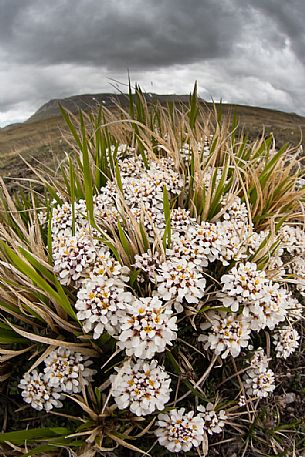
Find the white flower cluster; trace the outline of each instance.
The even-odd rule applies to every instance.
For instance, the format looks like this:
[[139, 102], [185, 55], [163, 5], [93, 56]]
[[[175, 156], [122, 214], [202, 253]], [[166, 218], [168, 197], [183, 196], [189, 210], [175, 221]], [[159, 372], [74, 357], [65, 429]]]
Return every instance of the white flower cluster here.
[[250, 361], [250, 367], [246, 372], [243, 378], [244, 381], [245, 391], [248, 395], [253, 397], [262, 398], [267, 397], [275, 388], [275, 377], [273, 371], [270, 369], [268, 369], [268, 359], [264, 353], [263, 349], [259, 348], [254, 354]]
[[210, 145], [211, 144], [213, 139], [213, 135], [208, 136], [210, 137], [205, 136], [198, 141], [194, 144], [190, 142], [184, 142], [181, 146], [180, 150], [180, 154], [184, 161], [188, 162], [191, 156], [194, 151], [193, 149], [195, 148], [195, 152], [203, 158], [201, 159], [207, 159], [209, 156], [211, 152]]
[[53, 408], [59, 408], [63, 406], [61, 400], [64, 398], [63, 393], [71, 394], [78, 393], [82, 390], [82, 386], [88, 385], [92, 380], [95, 371], [90, 368], [92, 361], [78, 352], [73, 352], [68, 349], [63, 347], [59, 347], [48, 355], [44, 361], [45, 368], [43, 372], [38, 372], [36, 369], [24, 375], [19, 384], [19, 388], [22, 389], [22, 396], [25, 402], [30, 404], [34, 409], [50, 411]]
[[293, 226], [289, 225], [284, 225], [282, 228], [281, 233], [283, 240], [283, 246], [287, 251], [287, 252], [295, 257], [305, 255], [305, 230], [304, 226], [296, 225]]
[[[132, 175], [123, 176], [121, 180], [124, 199], [130, 208], [143, 208], [163, 211], [163, 187], [166, 186], [167, 190], [171, 196], [177, 195], [181, 192], [183, 183], [179, 173], [170, 166], [166, 166], [160, 161], [158, 162], [151, 162], [149, 169], [136, 173], [136, 176]], [[114, 195], [117, 191], [115, 184], [110, 181], [105, 188], [109, 188], [111, 194]]]
[[[134, 239], [144, 231], [146, 235], [130, 257], [128, 267], [116, 260], [109, 248], [104, 245], [97, 229], [90, 226], [85, 202], [81, 200], [72, 205], [66, 202], [53, 208], [51, 224], [54, 270], [61, 284], [69, 287], [76, 298], [75, 309], [84, 333], [89, 333], [97, 341], [105, 331], [115, 340], [117, 352], [128, 358], [117, 363], [116, 373], [111, 376], [111, 394], [119, 410], [129, 409], [136, 416], [148, 416], [158, 411], [163, 411], [170, 398], [171, 378], [160, 363], [160, 355], [172, 346], [177, 339], [180, 330], [188, 335], [190, 321], [194, 331], [191, 336], [196, 338], [200, 327], [198, 340], [209, 358], [211, 352], [223, 359], [244, 355], [261, 330], [269, 331], [273, 339], [276, 356], [288, 358], [298, 346], [300, 337], [292, 326], [302, 320], [302, 307], [295, 289], [286, 279], [299, 277], [304, 280], [296, 286], [305, 291], [305, 237], [303, 227], [296, 225], [284, 226], [278, 239], [268, 229], [258, 232], [251, 221], [247, 200], [228, 192], [219, 203], [219, 212], [212, 222], [200, 219], [193, 204], [186, 207], [186, 196], [181, 191], [189, 188], [176, 165], [180, 160], [162, 156], [164, 149], [159, 147], [160, 157], [150, 160], [147, 169], [134, 149], [125, 145], [116, 145], [108, 152], [116, 156], [121, 178], [122, 189], [114, 180], [109, 180], [94, 198], [94, 213], [97, 223], [115, 244], [121, 239], [117, 221], [123, 226], [140, 227]], [[76, 394], [91, 381], [93, 373], [88, 359], [60, 347], [46, 358], [44, 373], [29, 372], [20, 383], [25, 400], [38, 409], [60, 407], [63, 393]], [[158, 416], [156, 435], [160, 444], [172, 452], [185, 452], [197, 447], [210, 435], [221, 433], [229, 421], [226, 412], [215, 404], [198, 405], [198, 413], [176, 408]], [[267, 397], [275, 388], [275, 374], [268, 367], [268, 360], [262, 348], [254, 352], [243, 378], [244, 392], [250, 399]], [[186, 168], [192, 153], [201, 160], [206, 179], [201, 184], [206, 188], [220, 181], [223, 171], [221, 167], [213, 168], [205, 161], [210, 154], [209, 139], [203, 139], [197, 146], [186, 144], [182, 146], [180, 166]], [[166, 227], [163, 190], [165, 185], [170, 199], [170, 243], [166, 246], [163, 236]], [[286, 263], [286, 255], [295, 257]]]
[[[51, 228], [52, 235], [54, 241], [59, 238], [69, 237], [72, 236], [72, 227], [73, 223], [72, 210], [72, 205], [65, 201], [62, 205], [58, 205], [54, 207], [52, 211]], [[74, 204], [75, 230], [77, 232], [89, 225], [88, 224], [86, 217], [87, 212], [85, 200], [80, 200]]]
[[75, 352], [63, 347], [59, 347], [59, 348], [51, 352], [44, 361], [45, 365], [44, 371], [45, 377], [51, 387], [58, 388], [61, 392], [70, 393], [77, 393], [81, 392], [83, 386], [87, 385], [91, 382], [95, 371], [90, 368], [92, 361], [87, 357], [82, 355], [81, 353]]
[[82, 322], [84, 332], [87, 333], [93, 331], [93, 339], [98, 339], [105, 330], [113, 336], [119, 331], [118, 325], [120, 317], [125, 316], [126, 305], [132, 301], [133, 297], [131, 293], [126, 291], [124, 282], [119, 279], [109, 278], [102, 276], [94, 276], [86, 281], [78, 293], [78, 298], [75, 307], [77, 311], [77, 319]]
[[126, 306], [126, 312], [123, 316], [119, 318], [120, 333], [118, 337], [118, 347], [123, 350], [125, 349], [128, 356], [133, 356], [143, 359], [152, 359], [156, 353], [164, 352], [167, 345], [172, 345], [172, 343], [177, 337], [177, 317], [173, 315], [173, 311], [169, 306], [163, 305], [162, 301], [155, 297], [150, 297], [142, 298], [136, 299]]
[[294, 297], [290, 295], [288, 297], [286, 309], [287, 309], [287, 318], [291, 323], [295, 323], [300, 321], [303, 317], [303, 307], [301, 303]]
[[171, 452], [187, 452], [193, 447], [198, 447], [204, 439], [204, 421], [200, 415], [195, 416], [193, 410], [185, 414], [185, 408], [178, 409], [180, 410], [174, 409], [167, 414], [159, 414], [157, 423], [158, 427], [155, 432], [156, 435], [160, 444], [167, 448]]
[[200, 405], [196, 408], [200, 413], [199, 415], [203, 418], [204, 422], [204, 428], [209, 435], [221, 433], [224, 430], [225, 422], [228, 418], [224, 410], [215, 411], [215, 405], [209, 402], [206, 406]]
[[224, 210], [223, 217], [224, 219], [230, 221], [234, 221], [234, 226], [242, 228], [249, 224], [249, 217], [248, 210], [246, 204], [242, 202], [240, 198], [234, 195], [229, 194], [222, 200], [223, 212]]
[[22, 396], [24, 401], [29, 404], [33, 408], [39, 411], [44, 410], [49, 411], [54, 408], [59, 408], [63, 406], [61, 401], [62, 397], [58, 390], [50, 386], [44, 374], [40, 373], [36, 370], [34, 370], [30, 373], [25, 373], [18, 386], [22, 391]]
[[155, 360], [149, 362], [145, 361], [139, 361], [134, 363], [129, 360], [119, 369], [117, 369], [117, 374], [112, 376], [110, 379], [112, 382], [111, 392], [119, 409], [124, 409], [129, 408], [131, 412], [138, 416], [144, 416], [152, 413], [156, 410], [163, 410], [166, 404], [169, 400], [171, 391], [170, 386], [171, 381], [170, 377], [163, 368], [159, 366]]
[[76, 236], [66, 237], [58, 247], [53, 251], [54, 271], [58, 276], [61, 284], [66, 285], [72, 284], [76, 287], [80, 286], [83, 280], [88, 277], [96, 259], [96, 244], [93, 239], [85, 234], [81, 234]]
[[248, 262], [246, 263], [240, 263], [232, 268], [229, 273], [222, 276], [221, 281], [223, 285], [222, 292], [219, 297], [225, 306], [230, 307], [233, 312], [237, 312], [242, 310], [242, 315], [250, 321], [250, 326], [251, 330], [260, 330], [266, 327], [273, 329], [280, 322], [284, 321], [287, 313], [287, 294], [285, 290], [280, 288], [278, 284], [268, 280], [264, 271], [258, 269], [255, 263]]
[[305, 292], [305, 260], [304, 256], [296, 256], [298, 257], [294, 257], [288, 265], [288, 271], [297, 282], [296, 286], [299, 291], [304, 294]]
[[250, 333], [250, 325], [248, 320], [241, 315], [230, 313], [211, 311], [207, 313], [207, 322], [202, 323], [200, 327], [203, 331], [209, 329], [209, 333], [200, 334], [198, 341], [205, 342], [204, 349], [212, 349], [217, 355], [221, 355], [221, 358], [225, 359], [229, 354], [236, 358], [244, 347], [245, 348], [249, 345]]
[[284, 254], [287, 253], [290, 257], [289, 261], [287, 265], [287, 271], [297, 282], [296, 286], [303, 294], [305, 291], [305, 230], [304, 225], [296, 224], [294, 225], [284, 225], [281, 230], [282, 241], [284, 250]]
[[181, 304], [185, 299], [187, 303], [198, 303], [199, 299], [202, 298], [205, 292], [206, 281], [202, 274], [195, 264], [189, 263], [186, 259], [182, 259], [179, 261], [172, 261], [170, 260], [161, 264], [157, 270], [158, 274], [157, 276], [158, 288], [157, 290], [158, 296], [167, 302], [173, 299], [177, 312], [183, 312], [183, 307]]
[[298, 333], [293, 327], [289, 326], [282, 326], [281, 328], [276, 330], [273, 336], [273, 340], [275, 345], [276, 357], [287, 359], [299, 346], [300, 335]]
[[264, 297], [264, 287], [267, 281], [266, 276], [264, 271], [259, 271], [256, 264], [248, 262], [246, 264], [240, 263], [232, 268], [229, 273], [222, 276], [221, 279], [223, 286], [222, 290], [224, 294], [222, 298], [224, 305], [230, 307], [233, 312], [237, 312], [244, 303], [251, 302], [256, 302]]
[[161, 263], [160, 256], [158, 252], [153, 253], [149, 250], [141, 255], [135, 255], [135, 262], [134, 267], [142, 270], [142, 277], [140, 277], [140, 281], [143, 282], [145, 281], [145, 277], [143, 277], [143, 274], [147, 275], [147, 276], [151, 282], [156, 283], [157, 279], [157, 268], [159, 268]]

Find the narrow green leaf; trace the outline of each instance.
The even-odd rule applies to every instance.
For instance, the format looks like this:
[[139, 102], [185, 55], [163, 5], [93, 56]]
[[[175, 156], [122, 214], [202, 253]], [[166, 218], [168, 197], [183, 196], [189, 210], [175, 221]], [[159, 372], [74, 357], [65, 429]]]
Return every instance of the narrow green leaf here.
[[[41, 293], [45, 295], [45, 292], [59, 305], [66, 311], [69, 316], [76, 320], [76, 316], [74, 311], [67, 297], [63, 292], [62, 287], [55, 276], [53, 277], [55, 286], [57, 286], [58, 292], [54, 290], [48, 282], [34, 269], [31, 263], [30, 265], [23, 260], [10, 248], [1, 240], [0, 243], [7, 255], [18, 270], [28, 277], [41, 291]], [[30, 253], [27, 253], [28, 261], [32, 261], [35, 266], [37, 264], [37, 260], [32, 257]]]
[[40, 428], [24, 430], [8, 432], [4, 433], [0, 433], [0, 442], [4, 442], [7, 441], [19, 445], [23, 444], [25, 441], [30, 442], [34, 440], [46, 438], [51, 438], [60, 435], [67, 435], [71, 432], [67, 428], [63, 427], [54, 427], [52, 428]]
[[80, 122], [82, 137], [82, 144], [81, 148], [82, 156], [82, 169], [84, 182], [86, 206], [88, 214], [88, 218], [91, 224], [94, 225], [94, 218], [93, 195], [93, 187], [91, 171], [90, 166], [90, 159], [88, 145], [87, 134], [83, 114], [80, 110]]
[[116, 163], [115, 168], [116, 181], [120, 191], [121, 191], [122, 195], [124, 195], [123, 190], [122, 182], [121, 178], [120, 171], [118, 164], [119, 163]]
[[70, 184], [70, 193], [71, 197], [72, 215], [72, 236], [75, 236], [75, 172], [73, 164], [71, 157], [69, 157], [69, 164]]
[[117, 221], [117, 224], [119, 233], [119, 237], [122, 244], [122, 246], [126, 254], [129, 258], [132, 258], [132, 249], [130, 248], [130, 244], [119, 221]]

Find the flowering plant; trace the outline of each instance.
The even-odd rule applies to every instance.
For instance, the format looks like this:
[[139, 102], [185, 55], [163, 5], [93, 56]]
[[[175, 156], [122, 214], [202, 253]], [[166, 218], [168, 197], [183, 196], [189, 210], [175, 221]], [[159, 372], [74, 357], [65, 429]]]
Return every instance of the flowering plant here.
[[[36, 422], [40, 417], [44, 428], [24, 430], [20, 436], [8, 430], [0, 439], [11, 451], [17, 444], [27, 456], [39, 452], [37, 441], [43, 442], [40, 452], [68, 449], [75, 455], [94, 455], [105, 451], [125, 449], [147, 455], [188, 452], [192, 455], [207, 455], [209, 447], [217, 449], [217, 442], [236, 446], [244, 456], [249, 446], [263, 446], [247, 437], [248, 427], [260, 418], [259, 402], [268, 402], [279, 385], [276, 369], [278, 358], [288, 359], [301, 348], [302, 300], [305, 284], [304, 264], [305, 238], [302, 204], [305, 190], [300, 184], [300, 173], [296, 171], [297, 158], [294, 149], [276, 150], [271, 140], [262, 140], [252, 144], [227, 132], [225, 127], [201, 113], [193, 93], [189, 109], [183, 112], [157, 106], [148, 108], [138, 90], [121, 122], [113, 121], [114, 114], [105, 110], [89, 117], [81, 113], [79, 128], [72, 120], [72, 116], [63, 112], [75, 143], [60, 176], [41, 178], [47, 197], [43, 206], [41, 196], [32, 195], [30, 211], [23, 211], [25, 202], [13, 201], [3, 186], [3, 215], [1, 223], [1, 241], [0, 326], [2, 330], [0, 354], [7, 370], [2, 379], [13, 393], [15, 378], [20, 377], [14, 391], [37, 413]], [[288, 455], [291, 440], [285, 448], [280, 435], [266, 444], [278, 453], [285, 449]], [[23, 366], [10, 363], [14, 360], [26, 360]]]

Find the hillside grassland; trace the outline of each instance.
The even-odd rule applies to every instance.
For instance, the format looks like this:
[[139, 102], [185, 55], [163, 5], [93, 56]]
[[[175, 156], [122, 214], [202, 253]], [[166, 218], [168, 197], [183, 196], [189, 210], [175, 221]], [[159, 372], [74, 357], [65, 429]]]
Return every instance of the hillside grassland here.
[[[14, 187], [19, 178], [33, 178], [34, 176], [25, 161], [34, 166], [39, 163], [54, 169], [64, 156], [67, 146], [64, 140], [66, 129], [65, 123], [60, 115], [56, 113], [53, 102], [52, 109], [42, 111], [38, 110], [30, 120], [20, 124], [13, 125], [0, 129], [0, 176], [6, 179], [8, 187]], [[286, 142], [293, 145], [304, 144], [305, 128], [305, 118], [293, 113], [286, 113], [270, 109], [230, 104], [214, 104], [217, 111], [221, 110], [224, 120], [228, 118], [233, 119], [236, 115], [239, 130], [243, 130], [252, 142], [263, 134], [267, 136], [272, 132], [275, 138], [277, 146], [281, 148]], [[83, 103], [81, 95], [73, 105], [74, 111]], [[202, 104], [206, 112], [214, 108], [211, 103]]]

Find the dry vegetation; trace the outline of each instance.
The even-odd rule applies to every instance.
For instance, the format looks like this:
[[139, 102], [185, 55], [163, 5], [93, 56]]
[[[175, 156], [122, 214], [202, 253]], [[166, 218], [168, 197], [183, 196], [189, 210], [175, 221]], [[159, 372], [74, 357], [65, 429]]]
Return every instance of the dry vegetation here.
[[[34, 178], [32, 174], [22, 158], [35, 167], [37, 161], [54, 169], [64, 156], [64, 152], [68, 147], [62, 140], [62, 132], [67, 130], [65, 124], [61, 116], [56, 116], [53, 104], [49, 114], [44, 111], [42, 116], [38, 113], [34, 115], [32, 121], [10, 126], [0, 129], [0, 176], [8, 178], [7, 183], [9, 188], [15, 187], [15, 178]], [[268, 109], [238, 105], [222, 104], [224, 105], [215, 104], [216, 108], [222, 111], [224, 118], [237, 116], [240, 131], [244, 129], [250, 140], [254, 140], [265, 131], [266, 136], [273, 133], [279, 147], [287, 142], [293, 145], [302, 143], [304, 148], [305, 118], [293, 113], [286, 113]], [[81, 106], [82, 96], [79, 96], [73, 107]], [[212, 105], [208, 103], [202, 106], [206, 112]]]

